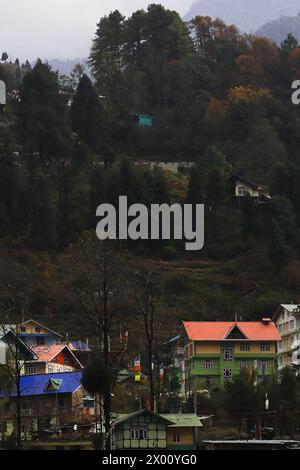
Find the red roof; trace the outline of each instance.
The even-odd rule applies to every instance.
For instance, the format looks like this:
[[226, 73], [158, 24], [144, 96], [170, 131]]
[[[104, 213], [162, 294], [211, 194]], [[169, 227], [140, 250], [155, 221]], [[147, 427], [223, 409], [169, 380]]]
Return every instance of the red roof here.
[[225, 339], [234, 327], [238, 327], [248, 341], [280, 341], [281, 337], [276, 327], [275, 323], [271, 321], [266, 323], [259, 321], [257, 322], [183, 322], [185, 330], [189, 339], [193, 341], [219, 341]]
[[75, 362], [82, 368], [82, 365], [70, 349], [66, 344], [58, 344], [60, 345], [56, 345], [46, 346], [47, 345], [36, 346], [31, 348], [38, 358], [38, 362], [50, 362], [55, 358], [61, 353], [67, 353], [71, 356], [72, 356]]
[[46, 346], [45, 345], [37, 346], [32, 347], [33, 352], [37, 355], [39, 363], [40, 362], [50, 362], [62, 351], [66, 348], [66, 345], [62, 344], [58, 345]]

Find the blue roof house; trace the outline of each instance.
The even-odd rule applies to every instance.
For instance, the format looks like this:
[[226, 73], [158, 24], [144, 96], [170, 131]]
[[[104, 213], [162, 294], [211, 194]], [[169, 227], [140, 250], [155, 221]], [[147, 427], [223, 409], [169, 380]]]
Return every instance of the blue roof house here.
[[[95, 403], [89, 400], [87, 407], [85, 397], [88, 395], [83, 388], [81, 383], [82, 375], [82, 371], [75, 371], [73, 372], [68, 372], [48, 374], [25, 375], [21, 377], [21, 396], [22, 424], [23, 432], [32, 432], [58, 430], [61, 426], [72, 423], [75, 424], [88, 423], [94, 420], [95, 410]], [[0, 425], [13, 431], [16, 411], [16, 389], [6, 393], [2, 390], [0, 393], [0, 399], [8, 398], [8, 403], [4, 410], [0, 419]]]

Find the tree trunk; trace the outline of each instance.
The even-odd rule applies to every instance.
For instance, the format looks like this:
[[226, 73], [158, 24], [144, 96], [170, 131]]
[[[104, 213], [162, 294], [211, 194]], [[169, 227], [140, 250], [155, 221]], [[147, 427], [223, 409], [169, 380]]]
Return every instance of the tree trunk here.
[[150, 405], [151, 411], [154, 411], [154, 383], [153, 379], [152, 360], [152, 354], [153, 356], [152, 350], [152, 346], [150, 343], [148, 346], [148, 373], [149, 379], [150, 399]]

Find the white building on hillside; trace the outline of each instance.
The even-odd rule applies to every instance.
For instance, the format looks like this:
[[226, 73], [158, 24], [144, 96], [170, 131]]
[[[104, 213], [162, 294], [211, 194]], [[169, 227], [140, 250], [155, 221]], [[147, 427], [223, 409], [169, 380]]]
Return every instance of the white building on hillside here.
[[283, 367], [292, 366], [299, 367], [300, 371], [300, 305], [290, 304], [281, 304], [274, 315], [274, 320], [282, 339], [278, 345], [278, 370], [282, 369]]

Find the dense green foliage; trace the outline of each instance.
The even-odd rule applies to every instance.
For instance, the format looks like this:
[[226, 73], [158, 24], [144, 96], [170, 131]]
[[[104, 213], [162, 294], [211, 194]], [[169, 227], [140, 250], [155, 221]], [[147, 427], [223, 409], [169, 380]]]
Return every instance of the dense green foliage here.
[[[8, 102], [5, 112], [0, 114], [0, 236], [22, 250], [42, 250], [54, 257], [79, 238], [83, 231], [96, 229], [96, 207], [103, 202], [116, 203], [119, 195], [127, 195], [130, 202], [154, 203], [171, 202], [206, 203], [206, 241], [204, 251], [189, 256], [195, 263], [205, 259], [224, 262], [224, 268], [200, 278], [181, 272], [177, 280], [168, 273], [169, 299], [175, 290], [192, 317], [198, 309], [203, 317], [232, 315], [233, 309], [244, 307], [249, 317], [264, 307], [273, 308], [277, 301], [290, 301], [297, 290], [298, 268], [293, 266], [285, 283], [277, 276], [299, 258], [300, 198], [300, 124], [298, 108], [291, 103], [291, 82], [300, 75], [300, 46], [290, 37], [279, 47], [264, 38], [241, 35], [235, 27], [207, 17], [196, 17], [188, 25], [174, 12], [157, 5], [150, 5], [146, 11], [141, 10], [126, 19], [117, 11], [100, 19], [91, 49], [92, 80], [78, 66], [69, 77], [62, 77], [39, 59], [35, 66], [8, 63], [4, 54], [0, 66], [0, 78], [7, 82]], [[232, 171], [239, 172], [263, 186], [272, 194], [272, 203], [263, 208], [247, 200], [239, 211], [231, 207], [227, 181]], [[171, 261], [186, 257], [182, 242], [131, 243], [129, 248], [149, 257], [163, 257]], [[139, 164], [146, 160], [194, 162], [193, 171], [183, 171], [176, 175]], [[37, 283], [31, 305], [31, 311], [47, 311], [49, 299], [45, 291], [49, 266], [41, 285]], [[18, 260], [22, 274], [30, 266], [32, 278], [42, 269], [31, 254]], [[139, 115], [152, 116], [152, 126], [139, 125]], [[61, 300], [61, 308], [66, 311], [68, 303]]]

